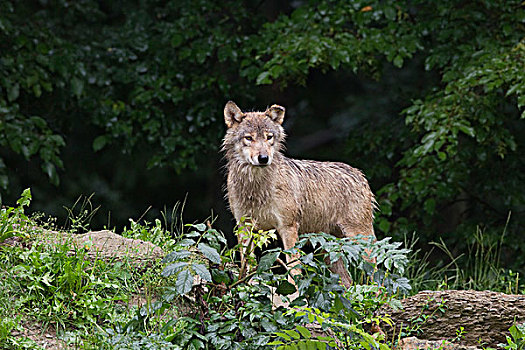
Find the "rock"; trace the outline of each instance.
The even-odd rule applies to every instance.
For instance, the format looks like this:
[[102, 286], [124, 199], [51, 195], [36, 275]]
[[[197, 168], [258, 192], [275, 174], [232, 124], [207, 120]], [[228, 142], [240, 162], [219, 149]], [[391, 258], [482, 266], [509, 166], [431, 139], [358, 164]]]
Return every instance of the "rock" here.
[[165, 254], [161, 248], [152, 243], [138, 239], [134, 239], [126, 238], [108, 230], [93, 231], [82, 234], [60, 233], [61, 232], [49, 231], [42, 234], [41, 241], [42, 243], [56, 246], [68, 243], [70, 247], [70, 253], [75, 253], [77, 249], [86, 249], [88, 257], [92, 259], [118, 260], [129, 259], [133, 261], [154, 261], [155, 259], [162, 258]]

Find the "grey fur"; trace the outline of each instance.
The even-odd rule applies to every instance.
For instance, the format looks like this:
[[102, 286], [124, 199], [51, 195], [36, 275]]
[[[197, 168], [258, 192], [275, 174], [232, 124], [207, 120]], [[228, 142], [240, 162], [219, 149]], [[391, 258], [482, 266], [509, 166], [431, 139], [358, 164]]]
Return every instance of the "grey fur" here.
[[[225, 105], [225, 122], [228, 127], [223, 143], [223, 148], [227, 162], [227, 194], [231, 210], [238, 223], [242, 217], [249, 217], [257, 228], [262, 230], [277, 229], [286, 250], [294, 246], [300, 234], [311, 232], [325, 232], [340, 237], [351, 237], [361, 233], [375, 239], [372, 222], [375, 200], [368, 183], [362, 172], [344, 163], [291, 159], [283, 155], [285, 132], [281, 125], [285, 111], [283, 107], [275, 105], [264, 112], [243, 112], [231, 101]], [[350, 283], [350, 277], [339, 260], [331, 269], [341, 276], [346, 286]], [[268, 156], [268, 164], [263, 166], [259, 163]]]

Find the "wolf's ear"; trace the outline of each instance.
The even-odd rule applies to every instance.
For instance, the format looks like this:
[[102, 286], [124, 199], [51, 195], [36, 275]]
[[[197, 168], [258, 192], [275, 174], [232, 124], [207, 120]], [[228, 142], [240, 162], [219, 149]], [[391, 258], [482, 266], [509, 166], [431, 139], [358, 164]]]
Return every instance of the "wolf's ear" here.
[[235, 122], [240, 123], [244, 117], [243, 113], [240, 109], [233, 101], [229, 101], [225, 106], [224, 111], [225, 124], [226, 124], [228, 128], [231, 128], [234, 124]]
[[265, 113], [268, 117], [274, 121], [279, 124], [282, 124], [284, 119], [285, 112], [285, 108], [281, 106], [277, 105], [272, 105]]

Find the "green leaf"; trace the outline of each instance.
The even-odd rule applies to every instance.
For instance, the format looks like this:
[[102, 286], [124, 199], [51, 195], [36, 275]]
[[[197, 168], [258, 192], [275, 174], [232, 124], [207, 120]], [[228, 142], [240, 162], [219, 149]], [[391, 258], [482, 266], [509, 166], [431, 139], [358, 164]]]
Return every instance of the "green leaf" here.
[[390, 6], [386, 6], [383, 11], [387, 19], [392, 21], [396, 19], [396, 12], [395, 8], [394, 8]]
[[221, 262], [221, 258], [219, 254], [216, 249], [211, 247], [208, 245], [204, 243], [199, 243], [198, 246], [198, 250], [207, 258], [212, 262], [218, 264], [222, 263]]
[[181, 45], [184, 39], [184, 37], [179, 33], [177, 33], [173, 35], [171, 39], [171, 43], [172, 47], [176, 48], [177, 47]]
[[165, 277], [168, 277], [175, 274], [187, 266], [188, 263], [186, 262], [176, 262], [176, 263], [168, 265], [162, 272], [161, 275]]
[[71, 80], [71, 88], [72, 92], [77, 98], [81, 96], [83, 91], [84, 86], [84, 82], [76, 77]]
[[196, 273], [203, 279], [206, 281], [210, 282], [212, 281], [212, 277], [209, 271], [205, 265], [196, 263], [196, 264], [191, 265], [191, 266]]
[[92, 145], [93, 151], [97, 152], [98, 151], [102, 149], [106, 144], [108, 139], [106, 135], [102, 135], [95, 138]]
[[[7, 175], [0, 175], [0, 188], [5, 189], [3, 190], [7, 189], [9, 183]], [[2, 199], [0, 194], [0, 204], [2, 203]]]
[[261, 321], [261, 325], [266, 332], [274, 332], [277, 330], [277, 326], [272, 322], [265, 318]]
[[187, 294], [192, 289], [193, 285], [193, 277], [189, 270], [190, 269], [184, 269], [178, 274], [175, 286], [178, 294], [181, 295]]
[[520, 340], [525, 337], [525, 334], [515, 325], [514, 325], [509, 328], [509, 331], [514, 341], [516, 342]]
[[276, 293], [282, 295], [289, 295], [295, 293], [297, 290], [295, 285], [291, 283], [286, 280], [283, 280], [279, 285], [276, 290]]
[[291, 339], [291, 338], [288, 334], [281, 332], [275, 332], [275, 335], [279, 336], [283, 338], [287, 341], [290, 341]]
[[37, 116], [34, 116], [30, 118], [31, 122], [38, 128], [42, 130], [45, 130], [47, 126], [47, 125], [46, 121], [42, 118]]
[[284, 330], [284, 332], [285, 332], [289, 335], [294, 339], [296, 340], [300, 339], [300, 334], [297, 332], [293, 330]]
[[285, 342], [274, 340], [276, 341], [272, 341], [268, 343], [266, 344], [268, 345], [283, 345], [284, 343]]
[[280, 253], [279, 251], [273, 251], [275, 252], [270, 252], [261, 257], [257, 270], [257, 272], [263, 272], [268, 270], [272, 267]]
[[400, 55], [398, 55], [394, 58], [393, 62], [394, 66], [398, 67], [396, 68], [401, 68], [403, 65], [404, 60], [403, 59]]
[[259, 74], [259, 75], [256, 79], [256, 84], [258, 85], [271, 84], [272, 82], [272, 80], [270, 78], [270, 72], [266, 71]]
[[474, 129], [471, 127], [464, 125], [460, 125], [459, 128], [462, 132], [472, 137], [474, 137], [475, 136]]
[[198, 224], [192, 225], [194, 228], [201, 232], [205, 231], [206, 229], [206, 225], [204, 223], [200, 223]]
[[310, 339], [311, 337], [311, 333], [308, 329], [303, 326], [299, 325], [297, 325], [296, 328], [302, 336], [302, 337], [306, 339]]
[[9, 102], [13, 102], [15, 100], [19, 97], [19, 85], [18, 83], [13, 85], [8, 89], [8, 100]]
[[53, 185], [58, 186], [59, 182], [59, 178], [57, 173], [55, 165], [50, 162], [45, 162], [42, 166], [42, 167], [44, 171], [48, 176], [50, 180]]
[[379, 217], [381, 218], [377, 219], [379, 220], [379, 225], [378, 223], [379, 229], [383, 232], [388, 233], [390, 230], [391, 224], [387, 219]]
[[162, 261], [162, 263], [169, 263], [175, 261], [184, 259], [190, 256], [191, 254], [192, 253], [186, 250], [182, 250], [180, 251], [175, 251], [171, 252], [164, 257]]
[[436, 203], [434, 198], [428, 198], [424, 203], [424, 208], [427, 213], [432, 215], [433, 213], [434, 215], [435, 207]]
[[323, 342], [317, 342], [316, 344], [317, 350], [326, 350], [328, 346], [328, 344]]
[[30, 188], [27, 188], [22, 192], [21, 197], [17, 200], [17, 204], [22, 207], [29, 206], [30, 203], [32, 198]]
[[222, 270], [216, 269], [212, 269], [211, 273], [213, 282], [218, 283], [216, 284], [224, 283], [227, 285], [231, 283], [231, 280], [227, 272]]

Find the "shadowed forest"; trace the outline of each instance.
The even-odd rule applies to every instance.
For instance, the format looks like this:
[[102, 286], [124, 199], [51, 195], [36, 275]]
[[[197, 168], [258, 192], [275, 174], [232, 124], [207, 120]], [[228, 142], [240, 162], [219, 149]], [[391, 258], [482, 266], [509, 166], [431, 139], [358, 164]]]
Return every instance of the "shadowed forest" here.
[[[500, 282], [519, 281], [525, 273], [525, 13], [522, 0], [444, 1], [243, 1], [133, 1], [51, 1], [1, 1], [0, 6], [0, 204], [14, 207], [25, 188], [31, 188], [32, 200], [25, 214], [38, 213], [55, 217], [57, 226], [69, 230], [82, 217], [77, 233], [105, 228], [122, 234], [138, 223], [147, 226], [159, 218], [169, 227], [181, 217], [184, 223], [198, 225], [210, 218], [215, 229], [223, 232], [231, 247], [234, 243], [234, 221], [225, 201], [225, 162], [220, 150], [225, 128], [222, 108], [231, 99], [246, 111], [260, 111], [275, 103], [285, 107], [286, 155], [295, 158], [345, 162], [364, 171], [379, 204], [374, 223], [377, 237], [405, 243], [428, 259], [428, 271], [419, 271], [422, 281], [435, 269], [455, 267], [455, 279], [462, 270], [462, 288], [487, 289]], [[481, 253], [494, 268], [485, 281], [475, 278]]]

